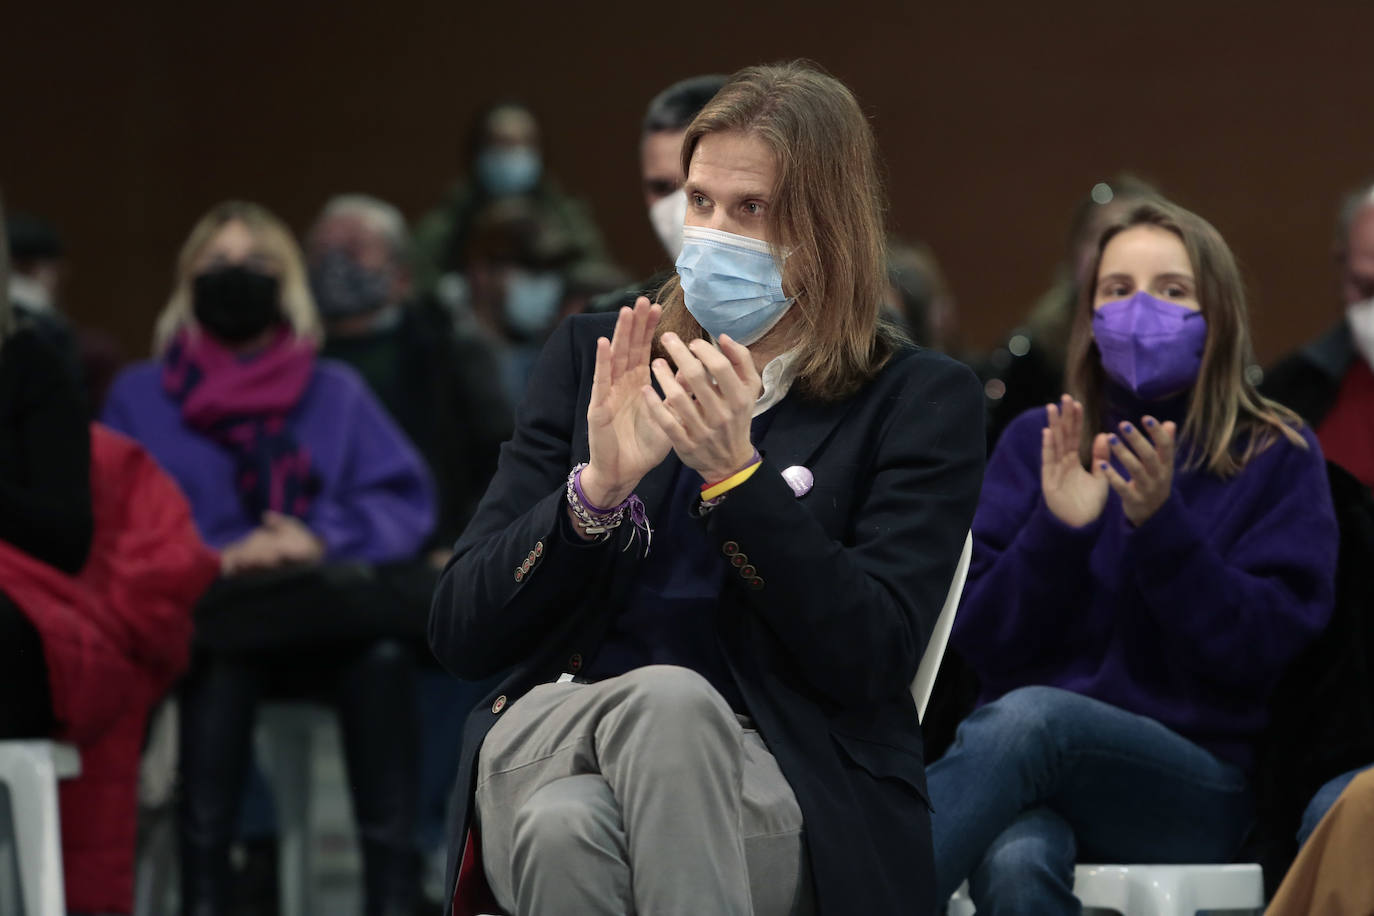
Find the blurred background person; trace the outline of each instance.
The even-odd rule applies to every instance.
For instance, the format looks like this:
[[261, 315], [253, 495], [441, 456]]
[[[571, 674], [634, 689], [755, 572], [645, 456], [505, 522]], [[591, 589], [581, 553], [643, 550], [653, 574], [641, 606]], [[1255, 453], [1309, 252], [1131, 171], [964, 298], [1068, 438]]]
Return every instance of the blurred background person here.
[[[19, 320], [9, 304], [3, 210], [0, 206], [0, 662], [0, 739], [51, 738], [76, 744], [81, 760], [80, 774], [59, 784], [66, 905], [74, 913], [129, 913], [132, 907], [139, 756], [149, 710], [186, 666], [193, 604], [217, 573], [218, 559], [198, 539], [184, 498], [164, 472], [135, 443], [88, 423], [86, 408], [67, 367], [29, 319]], [[0, 898], [0, 910], [10, 905], [8, 892]]]
[[11, 270], [8, 285], [12, 306], [17, 314], [30, 321], [61, 357], [68, 372], [76, 381], [92, 416], [97, 416], [109, 386], [124, 361], [121, 349], [113, 337], [103, 332], [84, 327], [73, 327], [63, 311], [62, 287], [67, 268], [65, 247], [59, 234], [49, 222], [29, 214], [15, 212], [8, 215], [6, 223]]
[[988, 440], [990, 451], [1006, 426], [1024, 411], [1056, 400], [1062, 392], [1069, 333], [1078, 292], [1096, 256], [1096, 244], [1102, 229], [1136, 204], [1160, 196], [1151, 184], [1126, 173], [1109, 180], [1096, 183], [1077, 205], [1072, 216], [1064, 258], [1056, 268], [1053, 285], [1033, 306], [1024, 324], [1012, 331], [1005, 344], [991, 351], [980, 371], [988, 400]]
[[641, 122], [639, 153], [641, 186], [649, 222], [661, 244], [666, 258], [664, 266], [646, 279], [615, 290], [593, 301], [588, 311], [608, 311], [632, 305], [639, 296], [654, 298], [665, 282], [676, 273], [673, 266], [682, 248], [682, 234], [687, 208], [682, 161], [682, 142], [689, 124], [725, 83], [726, 77], [717, 73], [687, 77], [664, 89], [651, 100]]
[[902, 327], [913, 341], [919, 345], [957, 356], [959, 350], [957, 313], [954, 298], [932, 249], [924, 243], [890, 238], [888, 245], [888, 290], [883, 306], [888, 317]]
[[585, 249], [558, 225], [540, 217], [539, 210], [526, 200], [512, 199], [492, 203], [477, 216], [468, 244], [466, 308], [459, 310], [459, 328], [465, 333], [484, 334], [496, 348], [505, 400], [513, 405], [523, 399], [529, 375], [546, 337], [564, 316], [584, 310], [590, 298], [623, 284], [625, 278], [610, 264], [585, 257]]
[[1273, 888], [1337, 799], [1362, 771], [1374, 764], [1374, 501], [1368, 488], [1374, 481], [1374, 284], [1374, 187], [1367, 185], [1346, 195], [1338, 207], [1332, 246], [1338, 301], [1345, 314], [1322, 335], [1286, 357], [1264, 375], [1261, 391], [1298, 412], [1314, 430], [1328, 462], [1328, 475], [1341, 532], [1335, 611], [1330, 625], [1281, 685], [1273, 700], [1276, 729], [1265, 763], [1261, 796], [1264, 814], [1256, 845], [1269, 887]]
[[310, 286], [325, 327], [322, 356], [348, 364], [356, 370], [424, 458], [435, 478], [439, 497], [438, 522], [426, 545], [434, 551], [433, 565], [441, 568], [495, 470], [499, 447], [512, 431], [511, 409], [498, 382], [498, 361], [488, 340], [476, 335], [457, 333], [447, 315], [413, 300], [410, 234], [405, 220], [397, 207], [361, 193], [332, 197], [316, 220], [306, 239]]
[[1342, 315], [1323, 335], [1286, 357], [1265, 374], [1262, 387], [1266, 394], [1292, 408], [1315, 429], [1326, 457], [1347, 469], [1367, 487], [1374, 484], [1374, 356], [1374, 184], [1348, 194], [1339, 208], [1333, 246]]
[[205, 916], [226, 911], [229, 850], [250, 754], [255, 708], [261, 697], [305, 695], [329, 700], [339, 713], [363, 858], [367, 914], [405, 913], [413, 906], [418, 861], [414, 847], [418, 734], [412, 646], [396, 634], [404, 624], [366, 569], [417, 555], [434, 526], [434, 490], [421, 458], [351, 369], [315, 358], [321, 331], [300, 250], [282, 222], [257, 204], [230, 202], [216, 206], [195, 225], [179, 256], [173, 293], [156, 326], [156, 360], [127, 369], [115, 382], [105, 408], [105, 422], [142, 442], [187, 492], [203, 539], [221, 550], [222, 574], [198, 608], [195, 657], [181, 696], [181, 855], [183, 912]]
[[[413, 300], [410, 263], [411, 241], [406, 221], [397, 208], [375, 197], [350, 193], [329, 199], [305, 238], [311, 288], [326, 328], [322, 355], [352, 366], [418, 449], [435, 479], [438, 493], [438, 520], [421, 556], [381, 571], [422, 633], [438, 576], [495, 470], [500, 446], [512, 434], [512, 411], [501, 384], [500, 364], [488, 335], [460, 332], [443, 309]], [[420, 648], [419, 692], [421, 732], [418, 842], [427, 870], [424, 888], [433, 904], [443, 899], [444, 816], [458, 761], [462, 724], [471, 706], [484, 695], [485, 685], [457, 681], [440, 669], [426, 646]]]
[[415, 276], [421, 296], [434, 296], [449, 308], [460, 308], [466, 298], [466, 275], [470, 267], [472, 242], [482, 217], [491, 207], [518, 201], [542, 230], [563, 237], [572, 252], [571, 260], [605, 259], [605, 246], [586, 203], [563, 192], [548, 172], [545, 141], [533, 112], [520, 102], [504, 101], [490, 105], [477, 115], [469, 131], [466, 155], [467, 177], [453, 185], [443, 201], [418, 224], [415, 235]]

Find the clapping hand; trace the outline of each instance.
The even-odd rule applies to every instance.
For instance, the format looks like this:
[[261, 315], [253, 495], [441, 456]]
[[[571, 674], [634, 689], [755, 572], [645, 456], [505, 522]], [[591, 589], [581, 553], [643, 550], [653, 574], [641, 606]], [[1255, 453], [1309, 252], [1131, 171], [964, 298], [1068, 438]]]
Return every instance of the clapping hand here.
[[706, 340], [697, 339], [685, 344], [676, 334], [666, 333], [661, 344], [677, 368], [675, 372], [663, 358], [655, 361], [652, 368], [664, 394], [662, 398], [647, 384], [642, 391], [643, 400], [662, 433], [667, 437], [682, 463], [698, 472], [708, 484], [718, 483], [742, 469], [755, 456], [751, 436], [752, 413], [762, 384], [749, 350], [726, 335], [719, 336], [719, 350]]
[[[1146, 415], [1141, 421], [1145, 431], [1126, 422], [1119, 424], [1119, 435], [1100, 434], [1094, 442], [1093, 463], [1121, 498], [1123, 511], [1129, 521], [1138, 527], [1150, 518], [1167, 500], [1171, 491], [1176, 445], [1176, 424], [1171, 421], [1162, 423]], [[1114, 455], [1130, 476], [1128, 481], [1108, 461], [1109, 454]]]
[[1106, 471], [1097, 460], [1097, 442], [1094, 446], [1093, 471], [1086, 470], [1080, 458], [1079, 444], [1083, 426], [1083, 408], [1080, 402], [1065, 393], [1058, 405], [1051, 403], [1046, 408], [1048, 424], [1042, 431], [1042, 490], [1046, 505], [1055, 516], [1067, 525], [1081, 527], [1090, 524], [1101, 515], [1108, 493], [1108, 480]]
[[662, 462], [670, 448], [669, 440], [655, 421], [641, 392], [650, 382], [650, 356], [654, 334], [662, 309], [640, 296], [633, 308], [621, 308], [611, 340], [598, 338], [593, 385], [587, 416], [590, 457], [588, 467], [583, 470], [580, 483], [588, 501], [604, 509], [616, 506], [628, 498], [644, 475]]

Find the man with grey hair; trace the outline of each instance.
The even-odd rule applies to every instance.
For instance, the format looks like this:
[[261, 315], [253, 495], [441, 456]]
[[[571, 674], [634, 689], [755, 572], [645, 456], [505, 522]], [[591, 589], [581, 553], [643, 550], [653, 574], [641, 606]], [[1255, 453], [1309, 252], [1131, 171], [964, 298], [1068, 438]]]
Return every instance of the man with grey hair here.
[[[458, 332], [443, 307], [411, 301], [410, 235], [402, 213], [389, 203], [363, 194], [344, 194], [328, 201], [305, 239], [311, 287], [327, 330], [322, 356], [344, 361], [357, 370], [426, 460], [436, 481], [440, 502], [437, 526], [424, 555], [414, 563], [378, 571], [394, 588], [409, 632], [422, 635], [437, 577], [496, 468], [499, 447], [512, 433], [512, 412], [503, 393], [497, 356], [486, 339]], [[419, 841], [422, 851], [438, 848], [442, 864], [443, 820], [450, 786], [457, 767], [458, 730], [473, 695], [484, 687], [457, 682], [438, 669], [420, 672], [422, 730]]]

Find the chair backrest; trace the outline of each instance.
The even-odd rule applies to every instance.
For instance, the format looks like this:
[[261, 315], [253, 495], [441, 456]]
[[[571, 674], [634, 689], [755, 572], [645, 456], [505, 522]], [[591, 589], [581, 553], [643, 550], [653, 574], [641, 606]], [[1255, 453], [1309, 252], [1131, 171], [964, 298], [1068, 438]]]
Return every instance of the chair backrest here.
[[919, 717], [923, 719], [949, 638], [971, 561], [973, 541], [970, 532], [967, 536], [943, 607], [937, 619], [928, 644], [910, 689]]

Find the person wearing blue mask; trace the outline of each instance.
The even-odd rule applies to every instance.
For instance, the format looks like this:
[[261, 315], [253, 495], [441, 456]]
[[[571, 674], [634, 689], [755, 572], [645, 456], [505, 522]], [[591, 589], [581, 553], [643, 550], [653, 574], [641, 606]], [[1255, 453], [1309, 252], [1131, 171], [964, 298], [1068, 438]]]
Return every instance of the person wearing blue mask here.
[[453, 913], [591, 914], [936, 912], [919, 720], [909, 688], [950, 583], [975, 506], [983, 465], [980, 388], [971, 371], [933, 351], [916, 349], [879, 317], [885, 288], [883, 207], [873, 133], [855, 98], [841, 83], [804, 63], [751, 67], [734, 75], [688, 127], [681, 150], [688, 207], [676, 275], [662, 289], [613, 315], [580, 315], [562, 323], [544, 348], [495, 478], [440, 583], [429, 622], [435, 657], [462, 678], [506, 672], [467, 721], [450, 853]]
[[465, 306], [466, 275], [471, 265], [475, 235], [482, 220], [491, 208], [518, 201], [545, 230], [565, 237], [576, 251], [574, 260], [603, 260], [606, 255], [604, 242], [586, 203], [562, 191], [548, 173], [545, 146], [534, 112], [521, 103], [505, 101], [486, 106], [475, 118], [467, 142], [468, 179], [453, 185], [443, 201], [416, 226], [413, 264], [417, 293], [422, 298], [433, 298], [452, 309]]
[[1322, 631], [1332, 611], [1338, 532], [1320, 446], [1296, 415], [1259, 395], [1245, 374], [1251, 353], [1242, 282], [1234, 258], [1217, 231], [1198, 216], [1156, 199], [1120, 212], [1099, 234], [1080, 292], [1069, 347], [1067, 394], [1057, 403], [1023, 413], [1007, 427], [990, 459], [973, 530], [975, 556], [951, 639], [981, 680], [980, 706], [960, 726], [949, 753], [928, 769], [940, 902], [965, 881], [979, 913], [1078, 913], [1072, 889], [1075, 861], [1220, 863], [1231, 862], [1255, 817], [1252, 777], [1272, 691], [1292, 659]]

